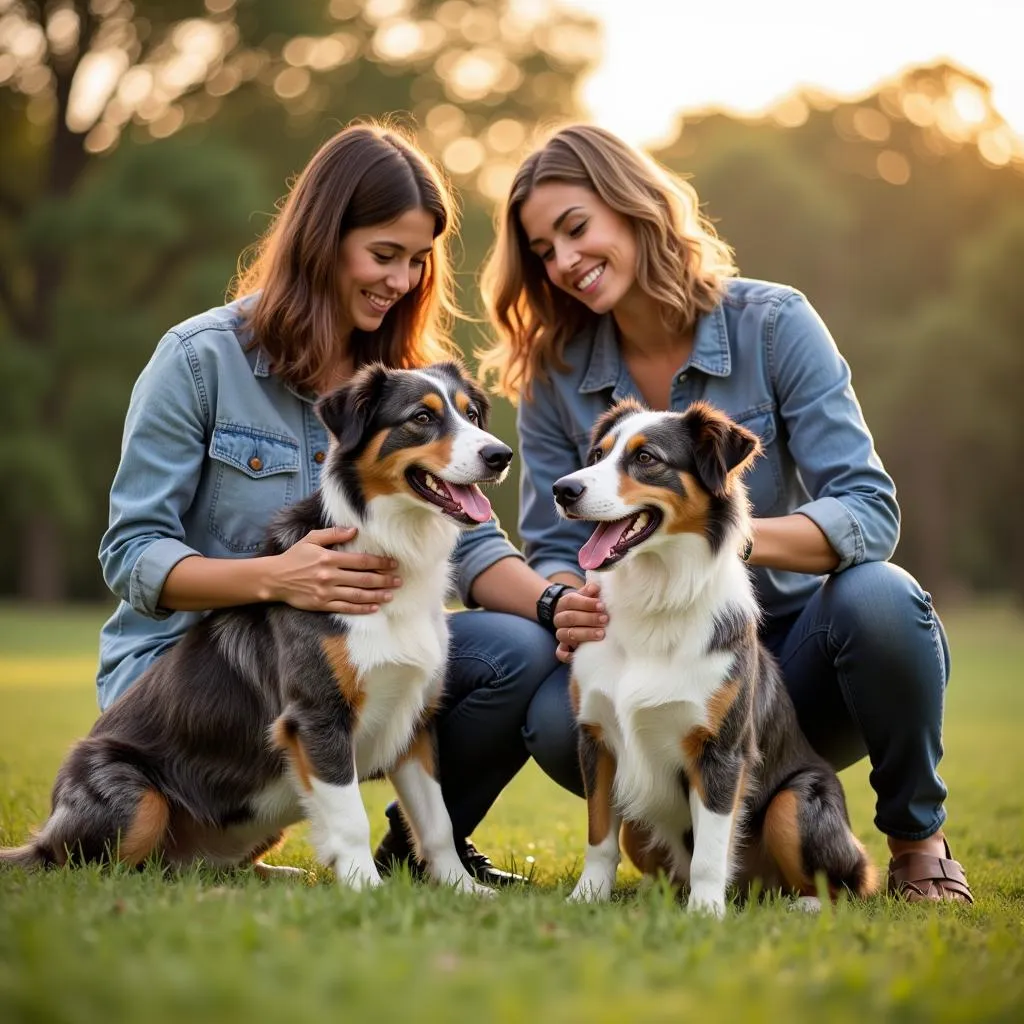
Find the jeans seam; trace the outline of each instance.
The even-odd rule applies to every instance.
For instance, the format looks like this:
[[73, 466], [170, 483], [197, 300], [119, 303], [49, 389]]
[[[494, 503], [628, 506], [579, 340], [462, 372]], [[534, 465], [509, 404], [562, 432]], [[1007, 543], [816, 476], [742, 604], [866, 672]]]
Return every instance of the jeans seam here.
[[[501, 664], [483, 652], [475, 651], [461, 651], [456, 655], [450, 655], [448, 659], [448, 670], [456, 661], [467, 660], [476, 660], [486, 665], [496, 679], [504, 680], [508, 678]], [[497, 681], [488, 684], [488, 689], [494, 689], [498, 685]]]

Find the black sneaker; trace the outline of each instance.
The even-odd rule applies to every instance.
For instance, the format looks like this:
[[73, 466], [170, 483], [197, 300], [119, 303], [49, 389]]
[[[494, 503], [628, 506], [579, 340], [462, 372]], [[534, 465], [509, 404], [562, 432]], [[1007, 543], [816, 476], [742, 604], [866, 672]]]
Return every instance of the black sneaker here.
[[[404, 828], [393, 824], [382, 840], [374, 854], [374, 862], [381, 875], [386, 877], [405, 865], [414, 879], [422, 880], [426, 873], [424, 864], [417, 858]], [[472, 876], [482, 884], [499, 887], [528, 883], [528, 877], [494, 867], [489, 857], [482, 853], [468, 839], [455, 844], [461, 861]]]
[[482, 853], [469, 840], [465, 840], [460, 844], [456, 844], [461, 860], [469, 872], [478, 882], [495, 887], [505, 887], [529, 882], [529, 877], [495, 867], [489, 857]]

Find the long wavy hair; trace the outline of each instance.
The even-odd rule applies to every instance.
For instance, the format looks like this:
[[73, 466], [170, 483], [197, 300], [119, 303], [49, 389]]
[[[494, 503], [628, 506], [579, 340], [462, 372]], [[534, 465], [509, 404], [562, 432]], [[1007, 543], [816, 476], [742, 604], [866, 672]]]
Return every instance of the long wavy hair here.
[[526, 158], [514, 178], [504, 210], [499, 214], [495, 241], [482, 273], [482, 293], [487, 313], [497, 337], [490, 346], [477, 351], [483, 378], [497, 377], [492, 389], [515, 402], [522, 395], [529, 399], [532, 380], [566, 368], [564, 354], [567, 343], [597, 317], [584, 304], [551, 284], [539, 257], [531, 252], [520, 218], [521, 207], [536, 186], [551, 182], [581, 185], [595, 193], [607, 206], [631, 220], [638, 249], [636, 275], [639, 286], [659, 303], [662, 319], [668, 329], [682, 331], [693, 325], [699, 313], [711, 311], [720, 300], [726, 279], [737, 272], [731, 251], [700, 212], [698, 196], [692, 186], [606, 130], [591, 125], [572, 125], [559, 130], [539, 149]]
[[[323, 144], [300, 174], [265, 236], [242, 256], [232, 297], [257, 296], [246, 312], [246, 325], [252, 332], [251, 346], [260, 345], [268, 354], [275, 372], [293, 385], [310, 388], [322, 380], [339, 358], [350, 355], [354, 368], [375, 360], [396, 367], [411, 367], [451, 357], [456, 351], [448, 333], [457, 312], [447, 237], [456, 220], [455, 202], [443, 175], [400, 128], [369, 121], [348, 126]], [[352, 229], [390, 222], [411, 209], [423, 209], [433, 216], [435, 241], [418, 284], [389, 310], [380, 327], [371, 333], [353, 329], [346, 346], [342, 339], [340, 299], [337, 277], [341, 240]]]

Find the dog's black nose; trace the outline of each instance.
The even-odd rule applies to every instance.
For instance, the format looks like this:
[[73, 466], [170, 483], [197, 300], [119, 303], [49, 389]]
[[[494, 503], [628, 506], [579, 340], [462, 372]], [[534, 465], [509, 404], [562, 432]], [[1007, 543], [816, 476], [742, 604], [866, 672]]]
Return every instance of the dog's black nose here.
[[569, 477], [565, 477], [556, 481], [553, 485], [553, 493], [556, 501], [563, 506], [568, 506], [579, 500], [585, 490], [585, 485]]
[[481, 458], [487, 467], [496, 472], [504, 470], [510, 463], [513, 457], [513, 452], [509, 447], [501, 443], [495, 443], [485, 446], [479, 453]]

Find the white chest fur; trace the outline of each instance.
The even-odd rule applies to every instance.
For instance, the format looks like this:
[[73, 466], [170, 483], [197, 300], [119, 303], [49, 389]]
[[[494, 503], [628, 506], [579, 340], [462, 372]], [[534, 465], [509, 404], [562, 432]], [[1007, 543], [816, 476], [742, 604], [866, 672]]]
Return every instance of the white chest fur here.
[[392, 767], [405, 749], [425, 708], [441, 693], [448, 643], [448, 627], [442, 607], [438, 604], [432, 611], [421, 609], [410, 615], [368, 616], [349, 632], [349, 656], [361, 679], [363, 698], [355, 734], [357, 772], [362, 779]]
[[[695, 588], [692, 574], [667, 572], [638, 559], [598, 578], [610, 620], [604, 641], [582, 646], [575, 655], [572, 672], [580, 693], [580, 721], [598, 726], [616, 758], [614, 801], [627, 819], [643, 822], [675, 846], [690, 823], [690, 810], [678, 776], [685, 764], [682, 740], [693, 728], [708, 724], [708, 701], [728, 677], [735, 659], [729, 651], [709, 651], [717, 613], [728, 607], [753, 605], [745, 572], [720, 574], [713, 583]], [[686, 587], [685, 599], [669, 603], [674, 588]]]

